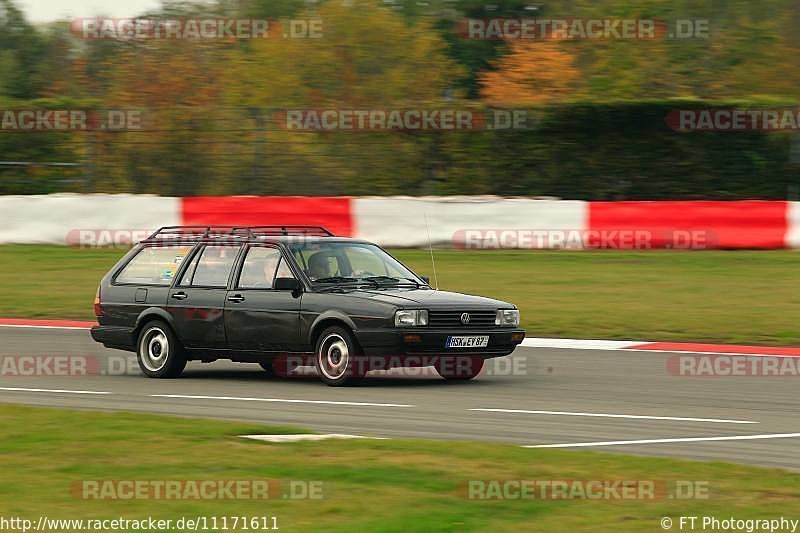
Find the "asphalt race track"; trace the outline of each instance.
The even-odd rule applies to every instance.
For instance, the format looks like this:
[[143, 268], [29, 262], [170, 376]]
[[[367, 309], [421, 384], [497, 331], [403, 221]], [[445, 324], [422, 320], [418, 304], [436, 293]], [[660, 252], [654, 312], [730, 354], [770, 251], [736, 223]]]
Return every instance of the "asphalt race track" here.
[[[125, 370], [125, 362], [134, 360], [133, 354], [105, 349], [91, 340], [88, 331], [4, 327], [0, 329], [0, 356], [88, 356], [100, 366], [88, 375], [47, 375], [21, 376], [5, 369], [0, 377], [0, 402], [88, 409], [123, 410], [230, 419], [281, 425], [294, 425], [322, 432], [387, 437], [410, 437], [498, 441], [527, 446], [590, 444], [577, 449], [721, 460], [800, 470], [800, 397], [797, 393], [797, 377], [682, 377], [667, 372], [668, 353], [518, 348], [512, 360], [488, 366], [487, 374], [467, 383], [445, 383], [431, 370], [425, 375], [402, 376], [382, 375], [368, 378], [359, 388], [328, 388], [314, 377], [268, 378], [257, 365], [220, 362], [209, 364], [191, 362], [180, 380], [147, 380], [135, 370]], [[657, 442], [602, 445], [597, 443], [644, 440]]]

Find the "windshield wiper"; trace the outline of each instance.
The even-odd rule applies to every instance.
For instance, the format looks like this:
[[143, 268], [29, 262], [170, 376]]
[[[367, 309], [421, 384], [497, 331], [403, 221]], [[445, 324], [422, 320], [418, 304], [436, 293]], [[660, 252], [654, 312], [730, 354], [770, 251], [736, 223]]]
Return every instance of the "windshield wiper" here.
[[374, 281], [376, 282], [383, 281], [391, 282], [393, 284], [402, 284], [407, 285], [406, 281], [415, 285], [413, 286], [419, 287], [420, 283], [415, 280], [411, 278], [399, 278], [388, 276], [380, 275], [382, 276], [372, 276], [364, 278], [363, 279]]
[[357, 285], [363, 283], [368, 283], [377, 288], [381, 287], [396, 286], [413, 286], [417, 288], [423, 286], [418, 282], [411, 278], [399, 278], [382, 275], [380, 276], [371, 276], [360, 278], [337, 276], [327, 277], [313, 280], [314, 283], [327, 284], [332, 284], [332, 286], [323, 288], [322, 290], [330, 290], [335, 289], [341, 286]]
[[398, 278], [392, 277], [390, 276], [380, 275], [378, 276], [369, 276], [361, 279], [379, 281], [397, 282], [402, 281]]
[[356, 278], [337, 276], [331, 276], [333, 277], [328, 277], [311, 280], [315, 283], [336, 283], [351, 282], [355, 282], [360, 281]]
[[314, 283], [331, 284], [330, 286], [324, 287], [321, 290], [325, 291], [336, 290], [343, 287], [354, 286], [364, 283], [369, 283], [373, 285], [377, 288], [379, 284], [376, 280], [372, 280], [367, 278], [357, 278], [337, 276], [322, 278], [313, 281]]

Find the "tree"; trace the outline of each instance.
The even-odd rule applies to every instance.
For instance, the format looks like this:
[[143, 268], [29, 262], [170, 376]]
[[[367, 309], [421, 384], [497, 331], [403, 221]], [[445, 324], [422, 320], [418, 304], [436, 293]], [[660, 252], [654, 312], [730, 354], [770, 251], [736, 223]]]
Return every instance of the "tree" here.
[[38, 69], [48, 50], [45, 40], [35, 27], [26, 21], [22, 12], [9, 0], [0, 0], [0, 95], [20, 99], [39, 97], [43, 82]]
[[494, 71], [488, 72], [480, 76], [482, 99], [491, 105], [535, 105], [563, 101], [572, 92], [574, 83], [580, 74], [572, 55], [559, 49], [559, 44], [552, 42], [529, 42], [517, 41], [512, 44], [509, 53], [499, 60]]
[[[409, 22], [392, 10], [379, 5], [373, 0], [330, 0], [316, 10], [299, 13], [296, 18], [322, 20], [322, 37], [314, 39], [269, 39], [244, 42], [227, 58], [228, 73], [224, 96], [227, 105], [235, 108], [278, 111], [284, 109], [415, 109], [458, 106], [453, 101], [458, 95], [453, 82], [463, 72], [447, 55], [440, 35], [425, 21]], [[264, 132], [253, 132], [241, 140], [256, 147], [265, 142], [267, 150], [255, 153], [263, 165], [248, 182], [245, 192], [312, 193], [336, 193], [345, 189], [360, 194], [395, 192], [412, 187], [429, 178], [430, 146], [436, 136], [420, 132], [343, 132], [295, 133], [283, 131], [278, 123], [270, 122]]]

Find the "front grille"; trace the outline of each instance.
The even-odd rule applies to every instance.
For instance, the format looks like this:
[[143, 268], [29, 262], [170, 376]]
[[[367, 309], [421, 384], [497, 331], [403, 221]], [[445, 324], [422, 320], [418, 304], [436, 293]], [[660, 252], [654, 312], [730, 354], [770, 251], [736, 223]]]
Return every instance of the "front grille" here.
[[[496, 311], [492, 310], [488, 311], [484, 310], [479, 311], [473, 310], [447, 311], [431, 311], [429, 313], [429, 326], [439, 328], [480, 328], [495, 327]], [[468, 313], [470, 317], [469, 324], [463, 324], [460, 316], [464, 313]]]

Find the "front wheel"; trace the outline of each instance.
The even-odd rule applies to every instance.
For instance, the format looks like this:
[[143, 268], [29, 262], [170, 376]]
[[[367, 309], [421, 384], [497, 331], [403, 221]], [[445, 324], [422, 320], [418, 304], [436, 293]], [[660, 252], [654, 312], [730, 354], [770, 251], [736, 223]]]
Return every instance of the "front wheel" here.
[[315, 365], [321, 379], [326, 384], [330, 386], [351, 386], [360, 382], [366, 373], [361, 359], [358, 355], [357, 346], [349, 331], [337, 326], [328, 328], [322, 332], [317, 342], [315, 356]]
[[137, 346], [137, 358], [140, 369], [147, 376], [153, 378], [176, 378], [181, 374], [187, 363], [183, 349], [169, 326], [160, 321], [153, 321], [148, 323], [140, 331]]
[[465, 381], [473, 379], [481, 373], [484, 365], [484, 358], [477, 356], [442, 356], [435, 362], [434, 367], [441, 377], [449, 381]]

